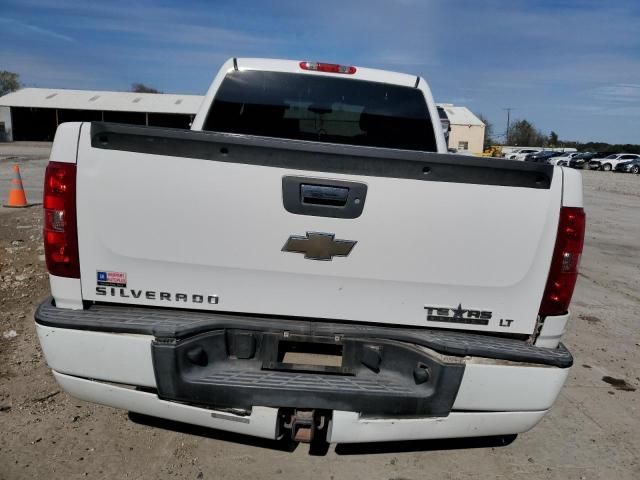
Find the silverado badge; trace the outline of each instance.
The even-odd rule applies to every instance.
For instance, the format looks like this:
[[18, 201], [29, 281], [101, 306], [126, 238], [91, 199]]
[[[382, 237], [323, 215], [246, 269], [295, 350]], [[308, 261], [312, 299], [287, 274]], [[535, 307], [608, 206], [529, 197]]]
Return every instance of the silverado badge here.
[[334, 256], [348, 256], [357, 242], [355, 241], [335, 239], [335, 234], [315, 232], [307, 232], [305, 236], [290, 236], [281, 250], [287, 252], [302, 253], [305, 255], [305, 259], [331, 261]]

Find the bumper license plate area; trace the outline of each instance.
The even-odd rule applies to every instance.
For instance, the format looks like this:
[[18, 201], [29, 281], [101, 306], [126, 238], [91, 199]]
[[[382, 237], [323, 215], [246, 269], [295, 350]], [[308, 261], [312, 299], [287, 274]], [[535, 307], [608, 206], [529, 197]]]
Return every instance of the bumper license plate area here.
[[385, 339], [367, 339], [334, 335], [309, 335], [225, 329], [219, 329], [180, 339], [162, 339], [152, 343], [152, 356], [159, 397], [164, 399], [222, 408], [249, 408], [259, 406], [354, 411], [366, 414], [424, 415], [445, 416], [450, 412], [464, 372], [464, 363], [448, 363], [428, 350], [409, 343]]

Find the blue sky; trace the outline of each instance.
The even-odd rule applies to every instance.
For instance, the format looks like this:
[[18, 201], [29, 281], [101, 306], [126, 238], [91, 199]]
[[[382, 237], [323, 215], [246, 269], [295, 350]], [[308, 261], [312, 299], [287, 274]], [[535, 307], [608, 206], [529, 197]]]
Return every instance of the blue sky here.
[[503, 0], [271, 1], [200, 1], [150, 2], [143, 0], [88, 2], [72, 0], [0, 0], [0, 68], [18, 72], [27, 86], [117, 90], [127, 90], [133, 82], [143, 82], [168, 92], [203, 94], [222, 61], [233, 56], [254, 56], [315, 60], [389, 69], [421, 75], [430, 83], [436, 101], [464, 105], [490, 119], [497, 133], [506, 130], [506, 107], [512, 107], [512, 119], [526, 118], [546, 133], [553, 129], [564, 139], [607, 141], [613, 143], [640, 143], [640, 1], [636, 0]]

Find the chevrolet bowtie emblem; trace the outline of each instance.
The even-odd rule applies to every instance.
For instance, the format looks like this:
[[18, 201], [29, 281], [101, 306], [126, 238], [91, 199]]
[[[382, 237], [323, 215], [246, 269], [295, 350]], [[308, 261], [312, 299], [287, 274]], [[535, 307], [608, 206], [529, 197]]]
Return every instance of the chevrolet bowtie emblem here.
[[335, 256], [348, 256], [351, 251], [357, 242], [348, 240], [336, 240], [334, 234], [314, 232], [307, 232], [305, 236], [290, 236], [281, 251], [299, 253], [303, 253], [306, 259], [330, 261]]

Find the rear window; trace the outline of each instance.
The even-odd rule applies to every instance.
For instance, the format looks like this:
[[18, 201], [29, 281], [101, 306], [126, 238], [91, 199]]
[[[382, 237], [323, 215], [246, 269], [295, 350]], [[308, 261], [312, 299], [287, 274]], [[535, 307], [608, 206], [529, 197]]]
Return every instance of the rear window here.
[[292, 139], [425, 151], [436, 151], [435, 136], [424, 96], [419, 89], [366, 81], [303, 74], [251, 71], [233, 71], [226, 76], [217, 93], [204, 125], [204, 130]]

